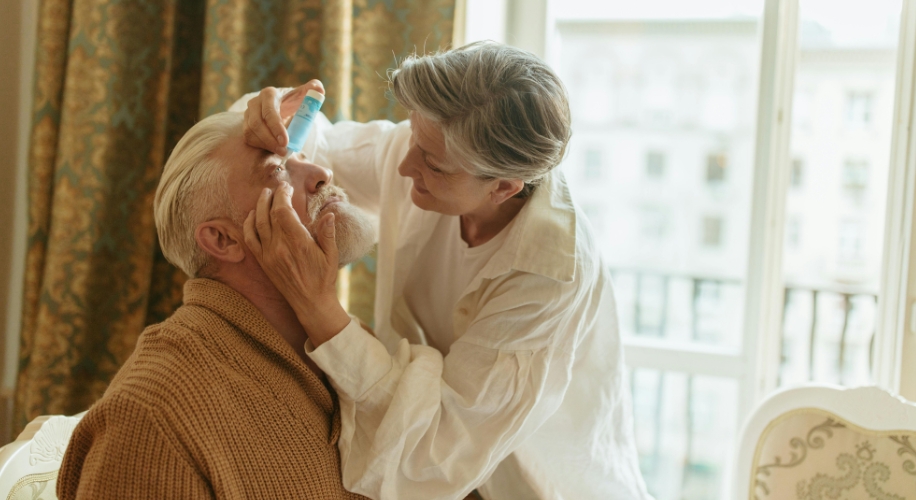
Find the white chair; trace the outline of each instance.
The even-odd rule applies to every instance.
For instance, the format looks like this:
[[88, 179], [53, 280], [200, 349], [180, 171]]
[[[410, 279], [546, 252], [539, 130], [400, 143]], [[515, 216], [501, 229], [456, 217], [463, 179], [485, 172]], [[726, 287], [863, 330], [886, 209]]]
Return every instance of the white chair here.
[[74, 429], [85, 413], [71, 417], [63, 416], [41, 416], [29, 423], [16, 440], [0, 448], [0, 500], [56, 500], [56, 483], [63, 456]]
[[828, 386], [807, 386], [781, 391], [769, 397], [758, 407], [745, 424], [737, 453], [732, 498], [753, 500], [860, 499], [899, 500], [916, 498], [916, 405], [875, 387], [847, 389]]

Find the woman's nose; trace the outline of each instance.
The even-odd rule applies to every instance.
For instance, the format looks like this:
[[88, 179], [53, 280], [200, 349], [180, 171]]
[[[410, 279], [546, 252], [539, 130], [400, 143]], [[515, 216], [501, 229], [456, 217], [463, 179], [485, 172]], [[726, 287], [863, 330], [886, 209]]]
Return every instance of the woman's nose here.
[[398, 166], [398, 172], [401, 176], [406, 177], [415, 177], [417, 170], [415, 166], [416, 158], [412, 147], [409, 152]]

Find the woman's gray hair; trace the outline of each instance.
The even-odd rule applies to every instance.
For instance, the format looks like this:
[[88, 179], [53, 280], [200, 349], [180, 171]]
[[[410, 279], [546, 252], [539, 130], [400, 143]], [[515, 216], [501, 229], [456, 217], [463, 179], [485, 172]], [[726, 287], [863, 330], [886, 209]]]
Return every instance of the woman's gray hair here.
[[562, 161], [571, 135], [571, 123], [567, 92], [560, 79], [548, 65], [529, 52], [493, 42], [476, 42], [456, 49], [425, 56], [413, 55], [404, 60], [398, 69], [390, 72], [390, 86], [395, 99], [404, 107], [438, 124], [444, 136], [447, 157], [458, 166], [483, 179], [522, 179], [526, 185], [517, 197], [528, 197], [549, 172]]

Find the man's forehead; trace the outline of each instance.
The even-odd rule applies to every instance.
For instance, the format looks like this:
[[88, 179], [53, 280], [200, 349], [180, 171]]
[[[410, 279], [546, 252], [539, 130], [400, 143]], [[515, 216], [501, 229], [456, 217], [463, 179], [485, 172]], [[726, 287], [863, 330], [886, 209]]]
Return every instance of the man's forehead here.
[[246, 178], [258, 173], [259, 169], [265, 165], [273, 153], [248, 145], [241, 134], [233, 134], [226, 139], [216, 152], [224, 165], [237, 175], [241, 175]]

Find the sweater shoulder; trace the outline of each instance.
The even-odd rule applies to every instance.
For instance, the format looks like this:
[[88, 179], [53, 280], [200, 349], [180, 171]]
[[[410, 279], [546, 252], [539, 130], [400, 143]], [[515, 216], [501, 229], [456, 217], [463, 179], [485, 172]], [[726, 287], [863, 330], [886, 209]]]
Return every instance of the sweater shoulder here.
[[226, 369], [225, 361], [211, 340], [212, 336], [232, 328], [219, 316], [202, 308], [193, 306], [182, 306], [172, 316], [161, 323], [151, 325], [142, 332], [133, 353], [119, 371], [100, 402], [108, 398], [127, 399], [152, 408], [168, 407], [173, 412], [176, 408], [175, 401], [197, 397], [215, 378], [215, 374]]

